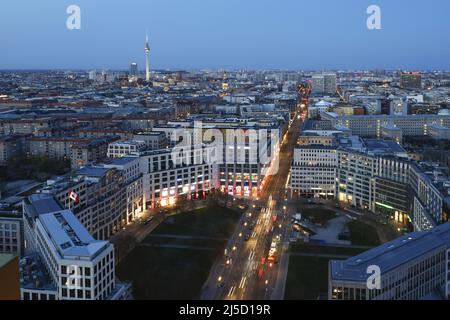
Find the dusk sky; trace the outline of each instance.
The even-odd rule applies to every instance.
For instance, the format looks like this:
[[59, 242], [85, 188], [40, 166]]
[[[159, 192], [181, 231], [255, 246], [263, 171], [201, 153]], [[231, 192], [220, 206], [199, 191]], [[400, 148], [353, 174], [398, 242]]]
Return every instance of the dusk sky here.
[[[151, 68], [156, 69], [190, 69], [217, 68], [240, 69], [372, 69], [376, 68], [397, 69], [450, 69], [450, 0], [431, 0], [426, 2], [417, 0], [276, 0], [70, 0], [2, 0], [0, 6], [0, 69], [43, 69], [68, 68], [127, 69], [130, 62], [136, 61], [141, 71], [145, 63], [144, 49], [145, 29], [149, 31], [151, 51]], [[366, 26], [367, 15], [366, 10], [370, 3], [380, 5], [382, 12], [382, 30], [368, 30]], [[66, 25], [66, 9], [71, 3], [81, 7], [81, 30], [67, 30]]]

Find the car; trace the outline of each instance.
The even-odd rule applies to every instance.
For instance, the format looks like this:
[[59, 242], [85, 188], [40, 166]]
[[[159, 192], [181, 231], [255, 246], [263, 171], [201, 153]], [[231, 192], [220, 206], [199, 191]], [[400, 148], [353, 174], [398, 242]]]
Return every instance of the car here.
[[248, 241], [250, 239], [250, 235], [248, 234], [244, 237], [244, 241]]

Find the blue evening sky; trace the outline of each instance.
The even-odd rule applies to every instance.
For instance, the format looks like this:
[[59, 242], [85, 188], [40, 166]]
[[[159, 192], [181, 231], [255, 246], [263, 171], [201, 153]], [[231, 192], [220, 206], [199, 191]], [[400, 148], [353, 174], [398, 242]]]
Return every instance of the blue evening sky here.
[[[442, 0], [217, 0], [2, 0], [0, 4], [0, 69], [95, 68], [126, 69], [131, 61], [137, 61], [141, 71], [144, 66], [144, 47], [145, 29], [149, 30], [152, 68], [188, 69], [215, 68], [240, 69], [371, 69], [375, 68], [398, 69], [450, 69], [450, 1]], [[382, 12], [382, 30], [371, 31], [366, 28], [366, 9], [371, 4], [380, 5]], [[66, 7], [74, 3], [81, 7], [81, 30], [67, 30], [66, 25]]]

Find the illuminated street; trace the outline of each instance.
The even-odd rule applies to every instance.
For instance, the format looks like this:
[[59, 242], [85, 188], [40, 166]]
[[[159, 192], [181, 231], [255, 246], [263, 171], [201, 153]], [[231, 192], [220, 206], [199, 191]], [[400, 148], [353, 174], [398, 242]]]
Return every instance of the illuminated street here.
[[[295, 116], [291, 126], [280, 148], [279, 161], [279, 169], [276, 175], [269, 176], [260, 199], [250, 202], [248, 213], [243, 216], [234, 234], [229, 241], [226, 251], [222, 258], [218, 259], [212, 269], [201, 296], [204, 299], [247, 300], [254, 299], [283, 299], [283, 287], [287, 270], [287, 263], [286, 252], [288, 247], [289, 223], [289, 216], [296, 210], [288, 204], [286, 187], [295, 144], [300, 132], [300, 128], [302, 121], [300, 117]], [[278, 242], [274, 251], [273, 261], [269, 257], [272, 241]], [[247, 242], [245, 236], [250, 236]]]

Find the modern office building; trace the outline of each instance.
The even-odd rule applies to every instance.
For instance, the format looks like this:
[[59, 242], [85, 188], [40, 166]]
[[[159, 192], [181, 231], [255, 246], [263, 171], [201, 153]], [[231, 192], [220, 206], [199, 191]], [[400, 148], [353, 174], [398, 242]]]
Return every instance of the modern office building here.
[[[65, 208], [70, 209], [93, 237], [99, 240], [107, 240], [115, 233], [128, 224], [138, 218], [145, 208], [142, 174], [140, 170], [140, 159], [136, 157], [125, 157], [114, 159], [105, 163], [87, 166], [78, 170], [75, 177], [63, 177], [59, 179], [47, 181], [47, 185], [38, 192], [54, 196]], [[73, 191], [78, 197], [77, 201], [73, 201], [70, 196]]]
[[357, 135], [363, 137], [382, 137], [382, 133], [383, 127], [390, 126], [396, 127], [400, 129], [403, 137], [408, 136], [429, 136], [429, 126], [434, 125], [439, 125], [450, 128], [450, 115], [445, 114], [429, 115], [412, 115], [390, 116], [386, 115], [342, 116], [332, 112], [325, 112], [321, 114], [322, 120], [326, 120], [331, 122], [332, 127], [341, 126], [350, 129], [353, 135]]
[[138, 76], [138, 67], [137, 63], [133, 62], [130, 65], [129, 73], [129, 77], [133, 78], [137, 78]]
[[217, 187], [217, 167], [206, 153], [211, 151], [207, 147], [201, 145], [190, 149], [175, 151], [171, 149], [149, 151], [142, 153], [139, 159], [140, 163], [140, 171], [143, 175], [143, 184], [144, 202], [146, 206], [152, 208], [173, 206], [178, 203], [203, 197], [208, 194]]
[[333, 95], [336, 93], [337, 87], [337, 75], [334, 73], [322, 73], [324, 74], [320, 74], [314, 75], [312, 77], [312, 91], [313, 93], [322, 94], [329, 94]]
[[[341, 133], [336, 133], [328, 140], [316, 139], [309, 134], [298, 139], [304, 143], [294, 149], [294, 158], [291, 169], [291, 177], [289, 186], [292, 196], [334, 197], [340, 202], [360, 208], [365, 209], [392, 219], [406, 226], [410, 223], [416, 231], [427, 230], [449, 220], [450, 214], [450, 198], [447, 196], [450, 188], [450, 177], [440, 172], [438, 168], [432, 164], [419, 163], [409, 160], [407, 153], [401, 146], [393, 141], [387, 140], [362, 139], [354, 136], [346, 137]], [[310, 141], [314, 144], [306, 145], [306, 141]]]
[[316, 94], [323, 94], [325, 91], [325, 80], [323, 76], [324, 75], [313, 75], [311, 80], [312, 82], [312, 92]]
[[302, 196], [327, 197], [335, 197], [335, 183], [337, 172], [338, 159], [336, 147], [313, 144], [300, 146], [294, 149], [294, 157], [291, 169], [291, 176], [290, 185], [291, 195]]
[[324, 92], [327, 94], [332, 94], [330, 95], [336, 94], [337, 88], [337, 77], [336, 73], [325, 73], [323, 74], [324, 80]]
[[114, 247], [107, 241], [95, 240], [78, 220], [70, 210], [63, 209], [51, 195], [36, 194], [27, 198], [24, 202], [24, 220], [27, 244], [30, 254], [21, 259], [20, 263], [21, 283], [21, 298], [25, 300], [92, 300], [123, 299], [128, 295], [129, 286], [115, 282], [115, 272]]
[[[333, 300], [409, 300], [432, 299], [450, 299], [450, 222], [426, 231], [416, 232], [409, 234], [343, 261], [333, 260], [329, 261], [328, 290], [328, 299]], [[379, 287], [375, 288], [376, 281], [372, 281], [371, 274], [374, 267], [379, 268]]]

